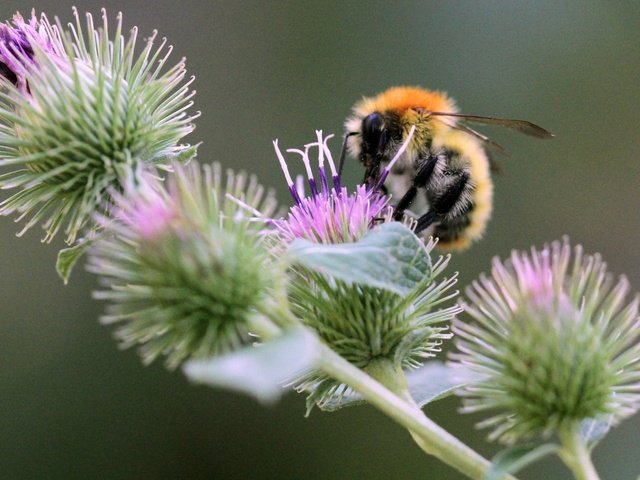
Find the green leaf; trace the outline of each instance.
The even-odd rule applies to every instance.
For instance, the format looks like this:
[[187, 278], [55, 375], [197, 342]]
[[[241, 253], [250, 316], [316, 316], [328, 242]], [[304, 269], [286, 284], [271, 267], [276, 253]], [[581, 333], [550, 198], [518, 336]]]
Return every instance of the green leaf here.
[[186, 363], [183, 368], [185, 375], [194, 382], [238, 391], [254, 397], [263, 404], [271, 404], [280, 398], [286, 391], [282, 385], [314, 368], [319, 358], [319, 339], [305, 327], [293, 327], [278, 338], [256, 346], [251, 346], [223, 356], [205, 360], [193, 360]]
[[370, 231], [357, 242], [342, 244], [317, 244], [304, 239], [297, 239], [290, 245], [288, 251], [295, 262], [317, 272], [348, 282], [384, 289], [405, 296], [419, 283], [431, 274], [432, 266], [430, 257], [422, 242], [410, 229], [398, 222], [394, 222], [382, 225]]
[[327, 412], [333, 412], [345, 407], [347, 407], [365, 404], [366, 402], [362, 395], [348, 387], [336, 389], [336, 385], [334, 379], [326, 379], [316, 383], [311, 387], [305, 390], [309, 392], [306, 403], [307, 405], [307, 416], [309, 416], [313, 408], [317, 407], [321, 410]]
[[71, 273], [76, 263], [93, 241], [92, 239], [84, 238], [73, 246], [65, 249], [61, 249], [58, 253], [56, 264], [56, 271], [63, 281], [65, 285], [67, 284]]
[[[453, 368], [442, 362], [433, 360], [426, 363], [421, 367], [406, 373], [406, 377], [410, 393], [416, 404], [421, 407], [431, 402], [445, 398], [470, 381], [473, 374], [459, 367]], [[358, 393], [348, 388], [339, 395], [330, 395], [317, 405], [321, 410], [332, 412], [345, 407], [354, 406], [366, 403], [363, 397]], [[318, 397], [322, 397], [321, 393], [310, 399], [313, 405]], [[314, 390], [323, 393], [321, 385], [317, 385]], [[330, 381], [327, 385], [333, 385]]]
[[611, 428], [614, 417], [613, 415], [608, 415], [604, 417], [596, 419], [588, 419], [581, 422], [580, 429], [580, 436], [589, 448], [592, 449], [603, 439]]
[[438, 361], [429, 361], [419, 368], [413, 371], [409, 371], [406, 375], [410, 393], [416, 404], [421, 407], [431, 402], [442, 399], [454, 393], [456, 389], [460, 388], [470, 381], [472, 374], [457, 367], [455, 369], [448, 365]]
[[485, 480], [501, 480], [505, 475], [515, 473], [527, 466], [549, 455], [558, 451], [560, 447], [558, 445], [548, 443], [540, 445], [534, 444], [518, 445], [507, 448], [498, 453], [493, 459], [492, 464], [485, 476]]

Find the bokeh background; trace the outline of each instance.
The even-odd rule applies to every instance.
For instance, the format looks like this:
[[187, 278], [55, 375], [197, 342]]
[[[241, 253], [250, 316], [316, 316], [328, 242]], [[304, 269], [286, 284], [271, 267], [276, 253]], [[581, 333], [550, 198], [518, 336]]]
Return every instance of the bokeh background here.
[[[459, 270], [461, 287], [489, 267], [490, 258], [567, 235], [591, 252], [601, 252], [614, 272], [627, 274], [635, 290], [640, 290], [639, 216], [640, 138], [640, 4], [635, 0], [626, 2], [486, 1], [248, 2], [41, 0], [34, 7], [69, 22], [72, 5], [95, 14], [105, 5], [112, 17], [121, 9], [128, 27], [138, 25], [144, 35], [156, 28], [175, 46], [175, 61], [186, 55], [190, 72], [196, 76], [197, 108], [204, 112], [190, 141], [203, 141], [199, 159], [255, 172], [264, 183], [277, 188], [282, 202], [288, 199], [270, 141], [277, 136], [284, 146], [298, 146], [314, 138], [314, 128], [339, 133], [354, 101], [400, 83], [448, 90], [465, 112], [528, 119], [551, 129], [558, 138], [546, 143], [502, 131], [484, 129], [511, 152], [496, 180], [495, 213], [485, 238], [472, 249], [453, 258], [452, 269]], [[44, 246], [36, 229], [20, 239], [13, 236], [18, 227], [5, 217], [0, 223], [0, 479], [345, 479], [461, 479], [458, 473], [421, 454], [403, 430], [369, 406], [329, 414], [316, 412], [304, 419], [304, 398], [292, 394], [273, 408], [264, 408], [244, 396], [190, 385], [179, 372], [170, 373], [160, 365], [142, 367], [134, 351], [119, 352], [108, 328], [97, 324], [103, 306], [90, 298], [96, 280], [78, 268], [69, 286], [63, 286], [53, 270], [58, 243]], [[605, 479], [632, 479], [640, 473], [639, 416], [615, 428], [595, 452], [595, 461]], [[448, 399], [427, 408], [434, 419], [487, 456], [498, 450], [472, 427], [477, 418], [457, 415], [458, 399]], [[526, 470], [521, 478], [565, 479], [570, 475], [559, 462], [551, 459]], [[2, 0], [0, 18], [8, 18], [17, 10], [27, 13], [33, 4], [18, 0]], [[347, 164], [347, 182], [355, 182], [361, 175], [356, 162]]]

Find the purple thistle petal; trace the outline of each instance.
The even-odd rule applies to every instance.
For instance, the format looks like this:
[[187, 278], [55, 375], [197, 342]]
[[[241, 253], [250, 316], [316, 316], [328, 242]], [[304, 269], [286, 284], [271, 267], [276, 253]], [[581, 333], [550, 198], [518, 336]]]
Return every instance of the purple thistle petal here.
[[292, 183], [293, 184], [289, 185], [289, 190], [291, 195], [293, 199], [298, 205], [302, 204], [302, 201], [298, 193], [296, 186]]
[[310, 147], [317, 145], [314, 143], [305, 145], [305, 151], [297, 149], [287, 149], [287, 152], [299, 153], [302, 157], [305, 168], [307, 174], [307, 178], [311, 193], [312, 196], [317, 196], [318, 192], [317, 186], [314, 178], [309, 159], [308, 154]]
[[320, 180], [321, 178], [322, 192], [324, 194], [328, 194], [329, 192], [329, 188], [326, 174], [325, 169], [323, 164], [319, 168]]
[[332, 180], [335, 192], [339, 194], [341, 193], [341, 185], [339, 173], [337, 171], [330, 151], [327, 144], [328, 140], [334, 137], [334, 134], [329, 135], [323, 139], [321, 138], [322, 132], [320, 131], [315, 132], [319, 135], [319, 139], [318, 144], [320, 149], [321, 148], [326, 155], [332, 176]]
[[[285, 218], [268, 220], [268, 224], [275, 228], [284, 242], [288, 243], [298, 238], [303, 238], [319, 243], [342, 243], [355, 241], [371, 229], [383, 215], [390, 199], [375, 190], [368, 189], [365, 185], [358, 185], [355, 192], [350, 194], [345, 187], [341, 186], [340, 177], [336, 169], [326, 142], [331, 136], [323, 138], [321, 131], [317, 131], [318, 141], [305, 146], [305, 150], [290, 149], [286, 151], [301, 154], [304, 161], [312, 196], [298, 199]], [[318, 146], [318, 169], [322, 190], [318, 191], [315, 180], [311, 171], [308, 153], [311, 146]], [[274, 145], [287, 182], [290, 182], [290, 176], [284, 159], [275, 141]], [[329, 188], [324, 163], [325, 155], [332, 171], [333, 189]], [[290, 183], [289, 187], [293, 197], [295, 189]]]
[[311, 194], [312, 198], [313, 197], [317, 196], [319, 192], [318, 191], [316, 183], [314, 178], [308, 178], [308, 183], [310, 188]]
[[[164, 233], [177, 216], [176, 208], [170, 196], [164, 193], [157, 178], [148, 173], [140, 173], [137, 182], [130, 181], [126, 184], [123, 192], [112, 192], [115, 208], [113, 212], [113, 217], [123, 222], [130, 229], [135, 232], [144, 240], [152, 241]], [[109, 217], [100, 217], [98, 222], [106, 227], [111, 221]]]
[[332, 176], [332, 180], [334, 187], [335, 192], [340, 196], [341, 190], [340, 176], [336, 174]]
[[293, 181], [291, 177], [285, 160], [279, 148], [278, 143], [278, 138], [272, 142], [282, 170], [285, 176], [286, 181], [290, 192], [293, 199], [297, 205], [301, 205], [301, 200], [296, 189]]

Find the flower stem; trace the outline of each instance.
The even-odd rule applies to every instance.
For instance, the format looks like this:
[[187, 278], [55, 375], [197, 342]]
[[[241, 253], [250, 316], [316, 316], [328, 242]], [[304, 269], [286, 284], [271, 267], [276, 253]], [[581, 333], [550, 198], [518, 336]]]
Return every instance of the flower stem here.
[[576, 480], [599, 480], [600, 478], [592, 462], [590, 452], [585, 443], [580, 435], [580, 426], [576, 423], [572, 428], [563, 430], [558, 433], [563, 447], [559, 454], [560, 457], [572, 472]]
[[[427, 453], [436, 457], [470, 478], [477, 480], [483, 480], [491, 463], [424, 415], [422, 411], [412, 402], [391, 391], [366, 373], [351, 364], [328, 347], [323, 345], [321, 359], [321, 369], [337, 380], [345, 383], [361, 394], [369, 402], [398, 423], [407, 428], [418, 445]], [[392, 379], [388, 367], [377, 364], [369, 367], [369, 371], [375, 375], [380, 375], [390, 380], [391, 384], [404, 390], [403, 397], [407, 397], [406, 382], [403, 377]], [[505, 479], [515, 480], [509, 474]]]
[[[408, 391], [406, 380], [402, 372], [396, 372], [392, 365], [381, 362], [372, 362], [367, 368], [367, 372], [356, 367], [323, 343], [320, 349], [318, 369], [340, 382], [344, 383], [363, 396], [365, 400], [407, 429], [417, 444], [423, 451], [435, 457], [472, 479], [477, 480], [484, 480], [491, 463], [423, 414], [421, 409], [415, 404]], [[281, 298], [277, 304], [271, 304], [272, 309], [266, 308], [263, 313], [281, 325], [299, 323], [286, 306], [286, 298]], [[265, 339], [273, 337], [273, 328], [267, 328], [268, 318], [262, 317], [255, 331]], [[502, 480], [517, 480], [512, 475], [505, 475]]]

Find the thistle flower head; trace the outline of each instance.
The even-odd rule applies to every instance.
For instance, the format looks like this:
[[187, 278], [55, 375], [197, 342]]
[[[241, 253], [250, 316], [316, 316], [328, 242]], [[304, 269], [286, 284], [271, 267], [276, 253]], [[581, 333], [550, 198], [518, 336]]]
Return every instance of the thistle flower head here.
[[[358, 367], [366, 369], [383, 363], [397, 370], [420, 366], [423, 360], [439, 352], [442, 341], [451, 337], [447, 323], [460, 310], [456, 304], [440, 308], [458, 294], [449, 290], [456, 282], [456, 276], [442, 280], [437, 279], [448, 263], [448, 258], [440, 258], [436, 265], [430, 265], [429, 273], [403, 295], [391, 289], [342, 280], [331, 275], [331, 271], [314, 271], [295, 264], [290, 271], [289, 296], [292, 312], [304, 323], [315, 330], [322, 339], [338, 353]], [[306, 172], [309, 195], [305, 192], [302, 176], [294, 182], [276, 139], [274, 146], [294, 202], [286, 217], [268, 221], [284, 246], [301, 239], [321, 244], [355, 244], [373, 232], [378, 224], [391, 221], [393, 209], [388, 206], [389, 198], [380, 191], [393, 165], [406, 149], [414, 132], [413, 127], [406, 141], [375, 183], [368, 185], [359, 185], [351, 195], [343, 185], [326, 142], [334, 135], [325, 136], [318, 130], [316, 142], [305, 145], [304, 150], [290, 149], [286, 151], [301, 155]], [[309, 406], [316, 404], [322, 407], [339, 398], [348, 388], [318, 372], [313, 372], [299, 382], [299, 390], [309, 392]], [[428, 258], [436, 243], [432, 241], [426, 246], [416, 237], [415, 243], [402, 245], [404, 249]], [[317, 149], [318, 154], [316, 178], [310, 154]]]
[[[125, 227], [129, 229], [142, 241], [152, 243], [170, 229], [172, 221], [179, 221], [177, 208], [173, 199], [162, 186], [159, 179], [150, 172], [144, 171], [136, 174], [128, 179], [123, 192], [114, 192], [112, 195], [114, 199], [114, 213], [116, 217]], [[109, 219], [103, 216], [101, 220], [105, 226], [109, 225]]]
[[571, 249], [566, 239], [539, 250], [532, 249], [530, 254], [514, 252], [505, 264], [495, 258], [490, 277], [482, 277], [466, 291], [469, 301], [463, 308], [476, 322], [454, 321], [454, 331], [459, 352], [452, 355], [454, 362], [479, 374], [479, 380], [463, 389], [464, 412], [497, 411], [495, 415], [479, 425], [493, 428], [490, 438], [509, 443], [538, 434], [548, 435], [574, 426], [583, 420], [609, 415], [614, 423], [635, 412], [640, 405], [640, 359], [638, 297], [625, 306], [625, 298], [630, 286], [624, 277], [614, 283], [599, 255], [584, 255], [580, 246], [576, 247], [571, 261]]
[[[442, 341], [451, 338], [449, 323], [461, 309], [454, 301], [458, 291], [451, 291], [457, 280], [457, 275], [446, 278], [440, 278], [448, 263], [449, 257], [440, 257], [429, 274], [404, 295], [381, 288], [343, 281], [330, 276], [302, 269], [295, 271], [289, 289], [292, 312], [315, 331], [332, 349], [358, 367], [366, 370], [382, 361], [397, 370], [416, 368], [426, 359], [434, 356], [441, 351]], [[347, 390], [346, 386], [316, 372], [308, 376], [299, 386], [299, 390], [310, 392], [309, 405], [317, 404], [321, 407], [340, 398]], [[426, 247], [430, 253], [436, 243], [431, 241]]]
[[82, 26], [79, 16], [74, 10], [76, 21], [65, 33], [60, 25], [52, 25], [44, 15], [37, 21], [33, 16], [28, 24], [15, 19], [15, 29], [2, 25], [0, 47], [0, 66], [4, 65], [5, 89], [0, 88], [0, 165], [6, 172], [0, 179], [0, 188], [17, 190], [14, 194], [0, 204], [0, 215], [18, 214], [17, 221], [24, 221], [22, 233], [38, 223], [46, 229], [44, 240], [49, 242], [63, 228], [67, 243], [73, 243], [80, 232], [93, 228], [93, 214], [109, 203], [110, 192], [121, 191], [125, 180], [138, 165], [164, 166], [171, 160], [193, 156], [195, 149], [179, 144], [180, 139], [192, 131], [194, 115], [186, 113], [192, 102], [183, 60], [173, 67], [166, 67], [170, 50], [164, 39], [155, 47], [156, 33], [150, 37], [140, 52], [136, 51], [137, 29], [133, 29], [128, 39], [122, 35], [122, 16], [117, 17], [115, 32], [111, 37], [105, 11], [100, 29], [95, 28], [91, 15], [87, 15], [86, 28]]
[[[346, 188], [341, 185], [340, 177], [326, 142], [334, 135], [323, 136], [322, 131], [316, 131], [317, 141], [306, 145], [304, 150], [290, 149], [286, 151], [300, 154], [305, 167], [310, 194], [306, 197], [302, 176], [295, 184], [291, 177], [287, 164], [276, 139], [273, 143], [291, 194], [295, 204], [290, 210], [286, 219], [275, 219], [271, 223], [279, 233], [281, 240], [285, 243], [289, 243], [297, 238], [303, 238], [319, 243], [347, 243], [355, 241], [380, 222], [390, 219], [391, 210], [388, 206], [389, 198], [380, 193], [380, 188], [386, 179], [393, 164], [402, 155], [413, 133], [413, 129], [402, 149], [384, 170], [378, 182], [373, 186], [358, 185], [354, 193], [349, 194]], [[314, 176], [310, 154], [311, 148], [318, 148], [318, 179]], [[329, 184], [325, 161], [328, 165], [332, 185]]]
[[100, 215], [97, 221], [104, 228], [104, 232], [90, 251], [89, 270], [99, 275], [106, 288], [96, 293], [96, 297], [109, 302], [103, 322], [119, 324], [117, 335], [125, 348], [139, 343], [144, 361], [149, 363], [160, 356], [166, 356], [168, 365], [173, 368], [188, 358], [203, 358], [236, 348], [249, 340], [249, 324], [252, 317], [259, 310], [276, 281], [276, 269], [270, 268], [268, 255], [262, 245], [260, 231], [264, 226], [255, 222], [238, 203], [238, 199], [245, 205], [266, 215], [273, 214], [274, 201], [254, 179], [228, 172], [225, 183], [219, 165], [199, 167], [194, 161], [189, 167], [175, 166], [167, 188], [148, 174], [142, 174], [127, 181], [124, 193], [114, 195], [115, 206], [110, 216]]

